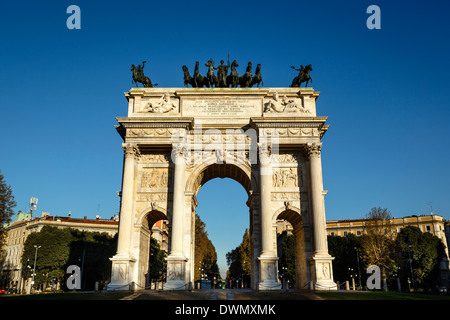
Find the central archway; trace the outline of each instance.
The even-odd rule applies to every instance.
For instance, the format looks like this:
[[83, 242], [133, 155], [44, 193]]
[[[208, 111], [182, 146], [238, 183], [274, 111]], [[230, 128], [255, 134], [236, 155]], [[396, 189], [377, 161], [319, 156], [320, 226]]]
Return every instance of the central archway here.
[[[250, 240], [251, 254], [252, 282], [252, 288], [257, 281], [258, 274], [257, 270], [257, 265], [255, 253], [259, 251], [259, 240], [254, 239], [259, 237], [260, 232], [254, 224], [254, 215], [258, 215], [254, 207], [253, 189], [257, 188], [257, 178], [252, 176], [252, 171], [250, 165], [227, 163], [217, 163], [215, 159], [211, 159], [205, 163], [200, 165], [190, 174], [186, 184], [186, 195], [192, 195], [192, 221], [195, 221], [196, 208], [199, 204], [197, 197], [199, 190], [208, 182], [217, 178], [223, 179], [228, 178], [240, 184], [247, 194], [247, 201], [245, 202], [249, 211], [249, 224], [248, 228]], [[192, 243], [195, 243], [195, 225], [191, 229]], [[193, 245], [192, 247], [190, 260], [194, 262], [195, 254], [195, 249]], [[191, 268], [191, 279], [194, 279], [194, 268]]]
[[[196, 197], [198, 202], [195, 214], [200, 226], [195, 225], [195, 241], [196, 245], [195, 250], [195, 278], [196, 288], [198, 288], [197, 280], [203, 280], [199, 268], [207, 267], [208, 281], [220, 275], [221, 280], [225, 283], [230, 284], [229, 280], [233, 277], [233, 283], [242, 278], [242, 273], [237, 274], [237, 261], [230, 265], [236, 257], [232, 255], [235, 249], [240, 247], [247, 231], [246, 244], [249, 245], [249, 237], [248, 236], [250, 221], [249, 209], [247, 205], [248, 196], [241, 184], [230, 178], [214, 178], [205, 183], [198, 192]], [[216, 263], [219, 272], [215, 273], [214, 262], [208, 254], [205, 257], [200, 245], [205, 244], [197, 235], [205, 230], [208, 239], [214, 247], [216, 254]], [[246, 271], [249, 272], [251, 256], [250, 248], [248, 245], [246, 253]], [[250, 272], [245, 278], [246, 287], [250, 287]], [[232, 267], [230, 275], [226, 272]], [[227, 259], [227, 254], [232, 254], [228, 256], [231, 260]], [[201, 264], [204, 259], [206, 264]]]

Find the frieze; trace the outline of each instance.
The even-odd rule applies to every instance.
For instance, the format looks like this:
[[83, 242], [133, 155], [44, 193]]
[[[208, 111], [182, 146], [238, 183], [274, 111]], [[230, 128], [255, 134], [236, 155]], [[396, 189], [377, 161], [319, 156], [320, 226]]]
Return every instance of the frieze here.
[[144, 168], [143, 171], [141, 181], [141, 188], [154, 188], [167, 187], [168, 185], [168, 168]]
[[297, 168], [274, 168], [273, 171], [272, 179], [273, 183], [273, 187], [298, 187], [300, 181], [300, 187], [302, 184], [302, 177], [301, 170]]
[[300, 200], [301, 195], [300, 194], [299, 192], [272, 192], [271, 195], [271, 200], [274, 201], [285, 201], [289, 200], [293, 201]]
[[141, 154], [139, 158], [139, 162], [144, 163], [169, 163], [169, 156], [166, 154]]
[[142, 202], [158, 202], [163, 201], [163, 202], [167, 201], [168, 197], [167, 193], [141, 193], [137, 195], [137, 201]]

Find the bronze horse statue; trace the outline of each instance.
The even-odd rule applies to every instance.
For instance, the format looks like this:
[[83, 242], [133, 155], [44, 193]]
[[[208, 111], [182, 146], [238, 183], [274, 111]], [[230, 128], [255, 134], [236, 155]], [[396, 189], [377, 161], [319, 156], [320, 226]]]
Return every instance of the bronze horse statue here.
[[312, 71], [313, 70], [311, 64], [305, 67], [304, 68], [302, 64], [299, 69], [297, 69], [293, 66], [291, 66], [291, 68], [297, 71], [299, 71], [299, 75], [293, 79], [292, 83], [290, 87], [300, 87], [301, 85], [301, 83], [306, 82], [305, 87], [307, 87], [309, 81], [311, 81], [312, 84], [312, 79], [310, 76], [310, 71]]
[[258, 64], [256, 69], [255, 72], [255, 77], [254, 75], [251, 81], [250, 86], [251, 87], [253, 87], [253, 85], [257, 84], [258, 89], [261, 83], [262, 86], [263, 84], [263, 80], [261, 74], [261, 64]]
[[195, 84], [194, 81], [194, 80], [189, 73], [187, 66], [183, 65], [182, 67], [184, 75], [184, 84], [187, 88], [190, 84], [193, 88]]
[[252, 76], [252, 63], [248, 61], [248, 65], [246, 71], [243, 75], [239, 77], [239, 81], [240, 87], [250, 87], [251, 82], [253, 77]]
[[143, 70], [146, 61], [143, 61], [142, 67], [140, 64], [137, 68], [133, 63], [131, 66], [131, 70], [133, 74], [132, 77], [132, 84], [133, 82], [137, 85], [135, 86], [138, 87], [138, 82], [139, 82], [145, 87], [151, 87], [159, 85], [157, 84], [152, 85], [152, 82], [149, 77], [145, 76]]
[[208, 67], [207, 78], [206, 78], [208, 82], [208, 87], [218, 86], [218, 78], [215, 76], [214, 71], [214, 62], [211, 58], [210, 60], [204, 65]]
[[236, 60], [234, 60], [231, 65], [231, 71], [230, 75], [227, 76], [227, 82], [226, 80], [227, 86], [231, 86], [232, 88], [236, 88], [239, 84], [239, 78], [238, 74], [236, 70], [236, 67], [239, 67], [239, 65]]

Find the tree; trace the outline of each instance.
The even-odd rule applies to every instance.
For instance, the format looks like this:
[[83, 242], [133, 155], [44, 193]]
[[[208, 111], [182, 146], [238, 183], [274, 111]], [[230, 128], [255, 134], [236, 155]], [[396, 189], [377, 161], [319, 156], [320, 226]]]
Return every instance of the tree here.
[[196, 213], [195, 218], [195, 249], [194, 264], [195, 268], [194, 273], [194, 280], [202, 280], [202, 274], [206, 274], [208, 278], [214, 278], [212, 277], [220, 278], [219, 268], [217, 264], [217, 254], [214, 246], [208, 237], [206, 230], [206, 225], [200, 218]]
[[22, 266], [24, 266], [24, 278], [31, 277], [33, 271], [35, 258], [36, 256], [36, 267], [35, 282], [37, 286], [44, 285], [48, 279], [55, 279], [59, 282], [62, 282], [65, 276], [65, 267], [69, 259], [70, 253], [70, 243], [74, 240], [69, 228], [61, 229], [55, 227], [45, 226], [39, 232], [31, 233], [27, 238], [24, 245], [24, 251], [22, 257]]
[[361, 272], [361, 278], [365, 274], [361, 270], [365, 269], [361, 262], [358, 266], [358, 254], [361, 250], [361, 238], [351, 233], [344, 236], [328, 236], [328, 242], [329, 254], [336, 258], [333, 261], [333, 271], [334, 279], [342, 283], [350, 279], [349, 278], [354, 275], [358, 285], [360, 279], [363, 284], [362, 279], [356, 278], [356, 274], [359, 278]]
[[0, 171], [0, 248], [2, 248], [5, 235], [6, 235], [6, 231], [3, 227], [3, 224], [11, 222], [11, 218], [14, 214], [13, 209], [16, 205], [12, 192], [11, 187], [6, 184], [4, 177]]
[[226, 254], [227, 263], [229, 267], [228, 273], [228, 277], [236, 278], [240, 278], [243, 282], [248, 284], [250, 282], [251, 272], [251, 252], [250, 237], [247, 228], [244, 233], [242, 241], [240, 245]]
[[[399, 270], [399, 274], [404, 278], [408, 278], [414, 281], [415, 285], [424, 289], [434, 289], [438, 282], [440, 263], [444, 257], [445, 253], [445, 248], [441, 240], [437, 237], [427, 232], [423, 233], [418, 227], [412, 226], [407, 226], [400, 231], [395, 242], [396, 246]], [[413, 277], [411, 277], [411, 267], [413, 271]]]
[[389, 211], [380, 207], [376, 208], [374, 207], [366, 216], [367, 221], [364, 226], [364, 232], [361, 238], [361, 259], [368, 265], [377, 265], [381, 270], [381, 276], [384, 290], [387, 291], [387, 276], [395, 271], [395, 262], [394, 258], [395, 248], [394, 243], [396, 236], [396, 230], [391, 221], [392, 217]]
[[[111, 263], [109, 259], [116, 251], [117, 237], [112, 238], [108, 235], [103, 233], [82, 231], [70, 228], [60, 228], [49, 226], [45, 226], [38, 232], [31, 233], [27, 238], [24, 245], [24, 251], [22, 256], [23, 278], [30, 278], [33, 271], [35, 255], [36, 257], [36, 269], [35, 280], [36, 286], [46, 287], [50, 283], [62, 283], [67, 276], [66, 270], [69, 265], [78, 265], [82, 271], [82, 289], [94, 289], [96, 282], [106, 282], [110, 277], [111, 267]], [[37, 251], [35, 247], [39, 247]]]
[[158, 241], [151, 237], [150, 242], [150, 281], [155, 282], [160, 282], [164, 281], [166, 276], [167, 264], [165, 259], [166, 257], [166, 252], [163, 250], [161, 250]]
[[283, 241], [281, 245], [282, 249], [282, 253], [279, 262], [279, 273], [283, 275], [285, 279], [291, 281], [289, 282], [296, 283], [295, 266], [295, 237], [292, 235], [288, 235]]

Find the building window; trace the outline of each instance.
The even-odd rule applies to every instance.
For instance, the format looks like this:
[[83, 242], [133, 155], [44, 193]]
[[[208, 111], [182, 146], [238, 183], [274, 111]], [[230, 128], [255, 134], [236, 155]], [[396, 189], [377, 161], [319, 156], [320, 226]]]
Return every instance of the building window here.
[[426, 231], [429, 232], [431, 231], [431, 226], [429, 225], [426, 226]]
[[361, 235], [361, 231], [358, 230], [357, 233], [358, 237], [359, 236]]
[[336, 234], [334, 232], [330, 232], [330, 235], [333, 236]]
[[347, 236], [347, 233], [349, 232], [345, 231], [344, 232], [344, 236]]

